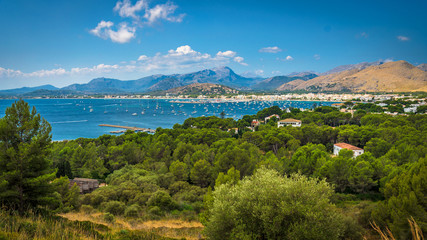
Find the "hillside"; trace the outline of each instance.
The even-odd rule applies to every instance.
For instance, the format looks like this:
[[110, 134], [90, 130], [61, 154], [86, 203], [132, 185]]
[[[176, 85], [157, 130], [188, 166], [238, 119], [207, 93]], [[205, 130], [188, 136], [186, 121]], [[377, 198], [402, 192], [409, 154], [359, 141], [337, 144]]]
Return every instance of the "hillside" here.
[[11, 95], [24, 94], [39, 90], [55, 90], [59, 89], [51, 85], [41, 85], [43, 86], [31, 87], [25, 87], [13, 89], [4, 90], [0, 90], [0, 95]]
[[375, 62], [365, 62], [354, 64], [341, 65], [334, 68], [326, 72], [319, 74], [320, 75], [327, 75], [341, 72], [355, 69], [360, 70], [362, 70], [368, 67], [372, 66], [376, 66], [380, 65], [384, 63], [383, 61], [377, 61]]
[[276, 89], [282, 85], [288, 83], [292, 81], [298, 80], [305, 81], [316, 77], [319, 76], [315, 74], [310, 72], [304, 72], [300, 73], [295, 73], [285, 76], [275, 76], [264, 80], [250, 87], [255, 90], [272, 90]]
[[423, 64], [421, 64], [417, 66], [418, 68], [424, 71], [427, 71], [427, 64], [425, 63]]
[[233, 94], [240, 92], [236, 90], [228, 87], [216, 84], [206, 83], [195, 83], [188, 85], [171, 89], [162, 92], [163, 94], [184, 95], [214, 95]]
[[296, 90], [319, 91], [338, 91], [361, 92], [365, 91], [370, 92], [404, 92], [427, 91], [427, 73], [405, 61], [397, 61], [395, 62], [389, 62], [381, 65], [368, 67], [361, 70], [359, 69], [353, 69], [318, 77], [304, 82], [299, 81], [295, 83], [295, 81], [284, 84], [277, 89], [280, 90]]

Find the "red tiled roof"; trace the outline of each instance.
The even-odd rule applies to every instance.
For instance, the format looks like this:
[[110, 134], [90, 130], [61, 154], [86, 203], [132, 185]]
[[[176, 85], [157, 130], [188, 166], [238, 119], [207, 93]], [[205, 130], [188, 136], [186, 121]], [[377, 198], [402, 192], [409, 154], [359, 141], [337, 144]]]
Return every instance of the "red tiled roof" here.
[[351, 150], [364, 150], [362, 149], [347, 143], [337, 143], [333, 145], [335, 146], [346, 149]]

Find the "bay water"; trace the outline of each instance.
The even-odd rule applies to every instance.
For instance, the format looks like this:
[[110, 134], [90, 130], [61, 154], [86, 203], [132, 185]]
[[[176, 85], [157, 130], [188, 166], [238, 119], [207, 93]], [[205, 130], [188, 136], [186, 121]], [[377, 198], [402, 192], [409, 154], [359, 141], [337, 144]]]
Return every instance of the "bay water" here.
[[[240, 119], [242, 116], [255, 114], [262, 109], [276, 105], [282, 108], [292, 107], [297, 108], [312, 108], [313, 104], [325, 106], [329, 106], [335, 102], [293, 101], [260, 101], [238, 102], [196, 102], [201, 100], [163, 99], [28, 99], [27, 102], [32, 106], [36, 107], [37, 112], [51, 124], [52, 128], [52, 139], [56, 141], [63, 140], [69, 140], [82, 137], [87, 138], [96, 138], [104, 134], [108, 134], [112, 131], [121, 130], [117, 128], [105, 127], [98, 126], [101, 124], [105, 124], [126, 126], [155, 129], [159, 127], [166, 128], [172, 128], [175, 123], [182, 124], [187, 118], [205, 116], [219, 116], [223, 110], [226, 118]], [[0, 100], [0, 117], [4, 117], [6, 108], [12, 105], [16, 100], [6, 100]]]

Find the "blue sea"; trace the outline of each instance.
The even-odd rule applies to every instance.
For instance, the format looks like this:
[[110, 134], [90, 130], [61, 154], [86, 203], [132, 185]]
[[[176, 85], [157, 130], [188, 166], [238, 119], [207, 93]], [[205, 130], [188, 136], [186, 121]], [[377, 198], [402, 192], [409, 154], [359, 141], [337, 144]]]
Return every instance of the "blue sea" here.
[[[199, 103], [179, 102], [185, 100], [169, 99], [28, 99], [27, 102], [32, 106], [36, 107], [37, 112], [51, 124], [52, 128], [52, 139], [56, 141], [63, 140], [69, 140], [82, 137], [87, 138], [96, 138], [104, 134], [110, 134], [110, 131], [121, 130], [116, 128], [104, 127], [99, 126], [99, 124], [106, 124], [147, 128], [155, 129], [159, 127], [166, 128], [172, 128], [175, 123], [183, 124], [186, 118], [204, 116], [219, 116], [223, 110], [228, 118], [238, 119], [245, 115], [252, 115], [265, 108], [276, 105], [282, 108], [290, 107], [305, 108], [311, 108], [313, 103], [320, 104], [324, 106], [330, 106], [333, 102], [293, 101], [264, 101]], [[10, 106], [16, 100], [0, 100], [0, 117], [4, 117], [6, 108]]]

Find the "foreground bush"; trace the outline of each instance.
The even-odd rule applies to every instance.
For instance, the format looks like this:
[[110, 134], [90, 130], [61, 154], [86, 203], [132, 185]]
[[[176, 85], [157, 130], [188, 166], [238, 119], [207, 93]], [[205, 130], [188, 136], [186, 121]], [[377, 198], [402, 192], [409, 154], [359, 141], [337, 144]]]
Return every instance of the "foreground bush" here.
[[246, 178], [236, 185], [222, 184], [214, 191], [211, 200], [207, 199], [209, 210], [204, 213], [205, 219], [205, 234], [210, 239], [325, 239], [358, 238], [357, 233], [352, 236], [345, 236], [347, 232], [345, 220], [336, 210], [335, 206], [330, 203], [329, 199], [333, 192], [332, 188], [328, 183], [296, 174], [289, 177], [282, 177], [276, 171], [263, 168], [257, 171], [253, 176]]

